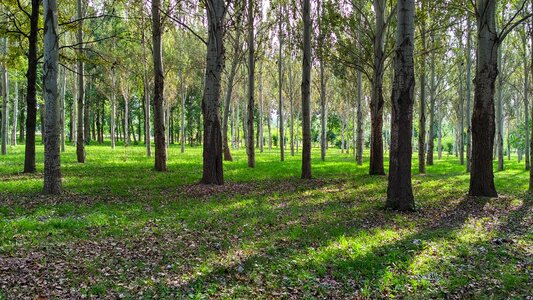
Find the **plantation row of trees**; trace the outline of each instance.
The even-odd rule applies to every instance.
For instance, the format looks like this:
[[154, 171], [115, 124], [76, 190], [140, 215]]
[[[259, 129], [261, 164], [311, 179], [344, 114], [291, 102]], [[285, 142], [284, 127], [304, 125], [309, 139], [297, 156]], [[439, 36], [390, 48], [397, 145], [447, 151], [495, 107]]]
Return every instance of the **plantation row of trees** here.
[[282, 162], [288, 150], [291, 156], [302, 151], [302, 178], [311, 178], [311, 149], [313, 141], [321, 150], [321, 159], [326, 160], [328, 147], [336, 146], [346, 153], [352, 152], [357, 163], [363, 164], [363, 149], [370, 148], [369, 174], [384, 175], [384, 151], [389, 150], [389, 184], [387, 206], [402, 210], [414, 210], [411, 182], [411, 164], [413, 148], [418, 152], [418, 172], [426, 173], [426, 166], [434, 163], [434, 153], [454, 152], [471, 175], [470, 196], [496, 196], [492, 163], [496, 157], [500, 171], [504, 166], [504, 156], [515, 150], [519, 159], [525, 158], [525, 169], [530, 167], [530, 130], [529, 77], [533, 64], [533, 24], [530, 20], [533, 2], [522, 0], [433, 1], [425, 0], [323, 0], [319, 1], [275, 0], [268, 1], [236, 0], [162, 0], [70, 1], [58, 7], [54, 0], [17, 0], [5, 0], [0, 5], [0, 41], [2, 86], [2, 153], [7, 154], [9, 144], [25, 143], [24, 173], [35, 172], [36, 133], [41, 132], [45, 146], [45, 193], [61, 192], [60, 155], [67, 142], [75, 143], [78, 162], [84, 163], [87, 155], [85, 147], [89, 142], [103, 143], [107, 138], [114, 149], [117, 141], [145, 144], [147, 156], [154, 156], [156, 171], [166, 171], [168, 144], [175, 143], [197, 145], [203, 146], [203, 184], [224, 184], [222, 160], [232, 160], [231, 149], [246, 147], [249, 167], [255, 167], [255, 152], [277, 147]]

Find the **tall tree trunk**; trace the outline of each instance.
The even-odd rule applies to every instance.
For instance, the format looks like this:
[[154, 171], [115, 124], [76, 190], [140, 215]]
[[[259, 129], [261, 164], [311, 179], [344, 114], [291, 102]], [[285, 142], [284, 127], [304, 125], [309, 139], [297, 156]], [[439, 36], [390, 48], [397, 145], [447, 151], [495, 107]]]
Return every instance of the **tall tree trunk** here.
[[146, 40], [144, 28], [144, 13], [145, 12], [141, 11], [142, 26], [141, 35], [141, 42], [143, 53], [143, 88], [144, 110], [144, 139], [146, 150], [146, 154], [149, 158], [152, 152], [151, 147], [151, 141], [150, 118], [150, 95], [149, 88], [147, 58], [146, 44]]
[[267, 116], [267, 124], [268, 142], [268, 149], [271, 150], [272, 150], [272, 141], [271, 124], [271, 119], [270, 110]]
[[279, 26], [278, 30], [279, 42], [279, 63], [278, 67], [279, 83], [279, 110], [278, 114], [279, 120], [279, 136], [280, 156], [280, 160], [284, 162], [284, 132], [283, 109], [283, 100], [282, 96], [283, 78], [283, 56], [282, 49], [283, 51], [282, 24], [282, 5], [280, 2], [279, 13]]
[[255, 71], [254, 50], [254, 23], [253, 0], [248, 0], [248, 84], [247, 127], [248, 167], [253, 168], [255, 167], [254, 131], [254, 86], [255, 82], [254, 75]]
[[326, 117], [327, 113], [326, 109], [326, 89], [325, 68], [325, 64], [323, 54], [323, 43], [324, 35], [322, 25], [322, 16], [324, 8], [324, 0], [322, 0], [317, 4], [318, 16], [318, 34], [319, 38], [318, 43], [319, 63], [320, 79], [320, 112], [321, 132], [320, 136], [321, 156], [321, 160], [324, 161], [325, 160], [328, 141], [327, 140], [327, 122]]
[[385, 0], [375, 0], [373, 4], [376, 15], [376, 23], [375, 34], [373, 43], [374, 53], [374, 58], [372, 82], [372, 90], [370, 107], [371, 115], [371, 142], [369, 175], [384, 175], [383, 140], [383, 107], [384, 103], [383, 94], [383, 79], [385, 55], [384, 52], [384, 41], [386, 24], [385, 21]]
[[111, 148], [115, 150], [116, 142], [115, 132], [116, 128], [116, 120], [115, 122], [116, 114], [116, 79], [115, 70], [112, 66], [111, 75], [112, 88], [111, 95], [111, 106], [110, 127]]
[[44, 173], [44, 185], [43, 192], [47, 194], [57, 194], [61, 193], [60, 147], [60, 128], [61, 122], [60, 117], [60, 113], [61, 106], [58, 91], [58, 76], [59, 68], [58, 61], [59, 57], [58, 36], [58, 13], [56, 0], [44, 0], [44, 53], [43, 76], [45, 96], [45, 107], [46, 113]]
[[[459, 65], [459, 72], [460, 76], [459, 85], [459, 91], [458, 118], [457, 116], [458, 122], [458, 143], [460, 162], [461, 165], [464, 165], [464, 108], [464, 96], [462, 76], [464, 72], [462, 68], [462, 61]], [[462, 35], [460, 35], [461, 41], [462, 39]]]
[[263, 64], [261, 60], [260, 64], [259, 79], [259, 124], [258, 128], [259, 136], [259, 148], [261, 153], [264, 152], [264, 127], [263, 123], [264, 119], [264, 110], [263, 89]]
[[206, 0], [207, 4], [208, 36], [208, 42], [207, 46], [205, 79], [204, 94], [202, 102], [202, 110], [204, 123], [203, 148], [203, 175], [200, 183], [222, 185], [224, 182], [223, 171], [222, 148], [222, 140], [219, 108], [221, 83], [220, 79], [224, 63], [224, 46], [223, 42], [226, 8], [223, 0]]
[[[434, 161], [434, 140], [435, 134], [434, 130], [435, 126], [435, 109], [436, 95], [435, 71], [435, 67], [436, 61], [435, 56], [435, 51], [431, 52], [430, 79], [430, 97], [429, 120], [429, 127], [428, 142], [427, 161], [427, 165], [433, 165]], [[432, 36], [430, 40], [433, 48], [434, 46], [434, 39]]]
[[124, 109], [124, 138], [125, 136], [124, 142], [124, 146], [128, 146], [130, 142], [129, 119], [129, 113], [130, 115], [129, 108], [129, 94], [125, 89], [127, 88], [123, 88]]
[[[83, 53], [83, 22], [84, 21], [80, 20], [77, 30], [78, 53], [79, 57], [77, 63], [77, 83], [78, 81], [77, 92], [78, 96], [77, 101], [77, 107], [78, 111], [77, 116], [77, 134], [76, 147], [77, 159], [78, 163], [84, 163], [86, 155], [85, 150], [85, 137], [84, 118], [85, 120], [84, 112], [85, 102], [84, 69], [84, 64], [81, 56]], [[82, 0], [77, 0], [78, 18], [81, 19], [83, 18], [82, 6]]]
[[60, 115], [60, 123], [61, 145], [61, 152], [65, 152], [66, 145], [65, 130], [65, 108], [66, 90], [66, 86], [67, 82], [66, 77], [67, 76], [65, 67], [61, 67], [61, 82]]
[[180, 131], [181, 129], [180, 143], [181, 149], [181, 153], [184, 153], [185, 149], [185, 107], [186, 93], [186, 88], [183, 88], [182, 90], [181, 105], [181, 126]]
[[[498, 76], [497, 91], [496, 116], [496, 132], [497, 154], [498, 164], [497, 171], [504, 171], [504, 160], [503, 137], [503, 76]], [[498, 70], [502, 70], [502, 48], [500, 43], [500, 48], [498, 54]]]
[[232, 63], [229, 76], [228, 75], [227, 87], [224, 102], [224, 108], [222, 128], [223, 149], [224, 161], [233, 161], [229, 147], [228, 142], [227, 128], [228, 124], [229, 114], [229, 109], [231, 101], [234, 84], [234, 80], [236, 73], [239, 61], [238, 57], [241, 50], [241, 46], [240, 39], [241, 31], [237, 30], [234, 42], [233, 49], [233, 56]]
[[[418, 165], [420, 174], [425, 174], [426, 172], [425, 158], [426, 128], [426, 54], [427, 50], [426, 45], [426, 37], [425, 16], [422, 16], [421, 21], [422, 53], [421, 57], [420, 82], [420, 90], [419, 113], [419, 124], [418, 147]], [[426, 1], [422, 0], [421, 13], [426, 14]], [[431, 127], [434, 124], [430, 124]]]
[[438, 115], [437, 128], [437, 135], [438, 141], [437, 143], [438, 159], [441, 159], [442, 157], [442, 117], [441, 112], [439, 107]]
[[466, 171], [469, 172], [471, 171], [472, 152], [472, 124], [471, 119], [472, 115], [471, 90], [472, 83], [471, 74], [472, 59], [471, 50], [471, 38], [472, 32], [470, 20], [467, 20], [467, 35], [466, 58], [467, 63], [466, 68], [466, 124], [467, 128], [466, 141]]
[[499, 38], [496, 30], [495, 21], [496, 2], [491, 0], [479, 0], [477, 3], [477, 25], [478, 31], [476, 72], [474, 98], [474, 108], [472, 120], [472, 161], [469, 194], [472, 196], [484, 196], [493, 197], [497, 196], [494, 181], [492, 158], [492, 153], [494, 145], [495, 128], [494, 111], [494, 101], [495, 83], [498, 72], [497, 62], [499, 43]]
[[28, 68], [26, 76], [27, 78], [27, 89], [26, 98], [27, 106], [26, 129], [25, 159], [24, 164], [24, 173], [33, 173], [36, 171], [35, 160], [35, 137], [37, 113], [36, 86], [38, 61], [37, 54], [37, 42], [39, 27], [39, 12], [40, 0], [31, 0], [31, 4], [32, 10], [30, 20], [30, 33], [28, 37]]
[[356, 160], [358, 165], [362, 165], [363, 163], [364, 137], [363, 121], [362, 95], [362, 72], [357, 70], [357, 122], [356, 155]]
[[18, 110], [19, 91], [18, 80], [15, 80], [15, 95], [13, 103], [13, 118], [12, 122], [11, 139], [11, 145], [16, 146], [17, 144], [17, 139], [18, 119], [18, 114], [19, 108]]
[[155, 152], [155, 171], [167, 171], [166, 161], [167, 159], [166, 150], [166, 144], [164, 112], [164, 78], [162, 56], [162, 27], [160, 15], [160, 10], [161, 0], [152, 0], [152, 31], [153, 53], [154, 75], [154, 130]]
[[[7, 152], [7, 147], [9, 140], [8, 136], [9, 134], [9, 77], [7, 67], [4, 65], [0, 65], [0, 68], [2, 80], [2, 95], [3, 101], [2, 105], [1, 140], [1, 154], [6, 156]], [[3, 54], [7, 54], [8, 44], [8, 40], [6, 36], [3, 40], [2, 50]]]
[[[531, 49], [530, 53], [531, 57], [530, 71], [533, 75], [533, 17], [531, 20], [530, 28], [532, 28], [532, 30], [530, 30], [530, 38], [531, 44], [530, 49]], [[533, 127], [532, 127], [530, 143], [530, 152], [525, 154], [530, 156], [530, 162], [533, 162]], [[533, 167], [530, 167], [529, 174], [529, 192], [532, 193], [533, 191]], [[531, 115], [532, 120], [533, 118], [533, 105], [532, 105], [529, 112]], [[533, 0], [531, 0], [531, 5], [533, 5]], [[528, 130], [528, 128], [525, 129]], [[510, 150], [509, 153], [510, 155]]]
[[309, 179], [312, 177], [311, 170], [311, 129], [310, 106], [310, 90], [311, 68], [311, 28], [312, 26], [310, 14], [310, 0], [303, 0], [303, 48], [302, 71], [302, 82], [301, 86], [302, 102], [302, 129], [303, 135], [302, 158], [302, 173], [301, 177], [304, 179]]
[[[77, 91], [77, 81], [73, 80], [72, 92], [73, 96], [73, 100], [71, 108], [71, 131], [72, 137], [71, 142], [74, 146], [77, 142], [77, 100], [78, 96]], [[74, 78], [76, 78], [77, 68], [77, 64], [73, 64], [74, 76]]]
[[525, 31], [522, 35], [522, 42], [524, 54], [523, 60], [524, 76], [524, 108], [525, 142], [525, 170], [530, 170], [530, 157], [529, 152], [530, 154], [529, 118], [529, 100], [528, 96], [529, 94], [529, 74], [527, 58], [527, 37]]
[[396, 36], [396, 54], [394, 63], [395, 69], [392, 95], [391, 140], [390, 160], [387, 199], [387, 207], [403, 211], [407, 211], [414, 210], [414, 199], [412, 191], [411, 176], [411, 163], [412, 147], [411, 140], [413, 107], [415, 82], [413, 52], [414, 54], [414, 23], [415, 5], [414, 0], [398, 0], [397, 5], [397, 14], [398, 24]]
[[[25, 120], [25, 115], [24, 113], [25, 111], [22, 107], [20, 110], [20, 116], [19, 127], [20, 125], [19, 132], [19, 139], [20, 143], [24, 143], [25, 141]], [[24, 98], [24, 95], [21, 97]]]

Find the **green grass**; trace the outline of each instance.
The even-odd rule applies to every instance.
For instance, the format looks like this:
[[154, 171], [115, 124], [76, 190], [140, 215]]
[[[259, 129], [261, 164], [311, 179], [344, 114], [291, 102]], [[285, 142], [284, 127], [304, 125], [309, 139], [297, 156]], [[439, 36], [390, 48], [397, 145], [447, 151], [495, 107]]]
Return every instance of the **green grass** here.
[[114, 151], [107, 145], [89, 145], [87, 149], [87, 163], [76, 164], [75, 149], [69, 146], [61, 158], [65, 193], [60, 196], [44, 196], [40, 194], [42, 186], [42, 146], [38, 147], [38, 174], [22, 175], [24, 146], [11, 147], [8, 155], [0, 158], [0, 299], [39, 295], [51, 298], [107, 297], [133, 299], [174, 298], [391, 298], [402, 297], [412, 299], [443, 298], [522, 298], [533, 293], [530, 282], [533, 266], [532, 198], [526, 194], [529, 173], [515, 160], [506, 162], [506, 170], [494, 174], [501, 197], [493, 199], [474, 199], [466, 196], [469, 176], [454, 156], [445, 156], [427, 168], [427, 175], [417, 175], [417, 154], [413, 155], [413, 187], [418, 211], [407, 214], [385, 210], [386, 176], [367, 176], [368, 164], [357, 166], [352, 156], [342, 155], [339, 149], [330, 149], [325, 162], [320, 161], [317, 149], [313, 151], [313, 181], [300, 181], [300, 153], [280, 163], [277, 149], [256, 154], [257, 168], [247, 169], [245, 150], [233, 151], [235, 161], [224, 163], [226, 186], [213, 188], [197, 185], [201, 175], [201, 148], [187, 148], [184, 154], [173, 144], [168, 151], [168, 173], [153, 172], [153, 158], [145, 157], [143, 146], [117, 147]]

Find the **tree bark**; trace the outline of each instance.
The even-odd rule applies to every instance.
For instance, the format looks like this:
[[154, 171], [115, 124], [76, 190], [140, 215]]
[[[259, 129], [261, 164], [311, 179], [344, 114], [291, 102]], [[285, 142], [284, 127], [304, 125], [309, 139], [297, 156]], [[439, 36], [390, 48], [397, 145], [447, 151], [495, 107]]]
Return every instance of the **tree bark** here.
[[255, 168], [255, 159], [254, 136], [254, 108], [255, 110], [254, 101], [254, 87], [255, 81], [254, 76], [255, 71], [254, 50], [254, 23], [253, 0], [248, 0], [248, 89], [247, 122], [247, 127], [248, 167]]
[[[1, 154], [6, 156], [7, 152], [7, 147], [9, 140], [9, 86], [9, 76], [7, 68], [3, 63], [0, 67], [2, 83], [1, 82], [2, 90], [2, 96], [3, 100], [2, 105], [1, 133]], [[3, 54], [7, 54], [8, 45], [8, 41], [7, 37], [4, 37], [3, 40], [2, 50]]]
[[282, 31], [282, 5], [280, 2], [279, 15], [279, 26], [278, 30], [279, 42], [279, 63], [278, 67], [279, 83], [279, 110], [278, 114], [279, 120], [279, 136], [280, 156], [280, 160], [284, 162], [284, 131], [283, 110], [283, 100], [282, 96], [283, 78], [283, 65], [282, 63], [283, 59], [283, 55], [282, 51], [283, 49], [282, 44], [283, 46]]
[[524, 108], [525, 142], [525, 170], [530, 170], [530, 157], [529, 152], [530, 154], [529, 118], [529, 97], [528, 99], [529, 91], [529, 74], [527, 58], [527, 37], [525, 31], [522, 35], [522, 40], [524, 55], [523, 59], [524, 77]]
[[66, 77], [67, 76], [65, 67], [61, 67], [61, 86], [60, 107], [60, 124], [61, 146], [61, 151], [63, 154], [66, 150], [65, 123], [65, 108], [66, 90], [66, 86], [67, 82]]
[[19, 108], [18, 110], [19, 91], [18, 80], [15, 80], [15, 95], [13, 103], [13, 118], [12, 122], [11, 139], [11, 145], [16, 146], [17, 144], [17, 139], [18, 119]]
[[56, 0], [44, 0], [44, 55], [43, 74], [46, 116], [45, 131], [44, 182], [43, 192], [47, 194], [57, 194], [61, 193], [60, 147], [60, 124], [61, 126], [60, 114], [61, 106], [58, 91], [58, 76], [59, 68], [58, 61], [59, 57], [58, 36], [58, 16]]
[[186, 88], [182, 88], [181, 107], [181, 126], [180, 131], [181, 129], [180, 143], [181, 149], [181, 153], [184, 153], [185, 149], [185, 108], [186, 92]]
[[472, 161], [469, 194], [472, 196], [479, 196], [496, 197], [497, 193], [495, 188], [494, 181], [492, 158], [492, 153], [494, 145], [495, 128], [494, 109], [494, 101], [495, 83], [498, 72], [497, 62], [499, 42], [495, 24], [495, 1], [489, 0], [480, 0], [477, 4], [477, 11], [482, 13], [476, 14], [477, 18], [478, 38], [477, 45], [478, 49], [474, 97], [474, 108], [472, 122]]
[[116, 68], [112, 67], [111, 74], [112, 91], [111, 92], [111, 106], [110, 127], [111, 148], [115, 150], [116, 144], [116, 135], [115, 137], [116, 123], [115, 119], [116, 117], [116, 80], [115, 69]]
[[472, 125], [471, 118], [472, 114], [471, 103], [471, 88], [472, 84], [471, 73], [472, 60], [471, 49], [471, 37], [472, 31], [469, 19], [467, 22], [467, 35], [466, 58], [467, 63], [466, 68], [466, 125], [467, 129], [466, 140], [466, 171], [471, 172], [472, 150]]
[[[504, 159], [503, 136], [503, 77], [498, 75], [497, 82], [497, 92], [496, 115], [496, 135], [498, 167], [497, 168], [498, 171], [504, 171]], [[500, 43], [500, 48], [498, 54], [498, 70], [502, 70], [502, 48]]]
[[415, 7], [414, 0], [398, 0], [397, 5], [397, 14], [398, 24], [396, 36], [396, 54], [394, 64], [394, 78], [392, 96], [391, 137], [391, 143], [387, 201], [386, 206], [390, 208], [402, 211], [410, 211], [414, 210], [414, 199], [412, 191], [411, 176], [411, 161], [412, 149], [411, 136], [413, 124], [413, 108], [415, 81], [413, 52], [414, 54], [414, 19]]
[[[77, 92], [78, 96], [77, 103], [78, 108], [77, 119], [77, 138], [76, 147], [77, 159], [78, 163], [84, 163], [86, 158], [85, 147], [85, 124], [84, 120], [85, 118], [84, 114], [85, 102], [84, 69], [84, 64], [81, 58], [83, 51], [83, 20], [81, 20], [78, 25], [77, 31], [78, 53], [79, 56], [77, 64], [77, 83], [78, 81]], [[78, 18], [82, 19], [83, 15], [82, 10], [82, 0], [77, 1], [78, 14]]]
[[[426, 45], [426, 36], [425, 17], [421, 17], [421, 24], [422, 52], [420, 59], [421, 59], [420, 80], [420, 90], [419, 113], [419, 123], [418, 146], [418, 168], [421, 175], [426, 173], [425, 157], [426, 129], [426, 54], [427, 50]], [[421, 11], [424, 15], [426, 12], [426, 1], [421, 1], [422, 3]]]
[[228, 79], [226, 92], [224, 102], [224, 108], [222, 128], [223, 149], [224, 161], [233, 161], [230, 149], [229, 150], [227, 130], [229, 115], [229, 109], [233, 90], [234, 82], [235, 77], [239, 61], [238, 58], [240, 51], [241, 44], [240, 39], [241, 31], [237, 29], [233, 49], [233, 58]]
[[37, 42], [39, 27], [38, 28], [39, 18], [39, 12], [40, 0], [31, 0], [31, 4], [32, 10], [30, 20], [30, 33], [28, 37], [28, 68], [26, 76], [27, 78], [27, 87], [26, 100], [27, 104], [26, 127], [26, 136], [24, 170], [24, 173], [33, 173], [36, 171], [35, 160], [35, 137], [37, 113], [36, 86], [38, 61], [37, 54]]
[[302, 82], [301, 86], [302, 102], [302, 130], [303, 134], [302, 157], [302, 179], [309, 179], [312, 177], [311, 168], [311, 129], [310, 106], [310, 90], [311, 68], [311, 28], [312, 26], [310, 14], [310, 0], [303, 0], [303, 48], [302, 71]]
[[146, 152], [147, 157], [151, 157], [152, 152], [151, 147], [151, 141], [150, 118], [150, 97], [148, 76], [148, 72], [146, 46], [146, 40], [144, 28], [144, 11], [141, 11], [142, 26], [141, 35], [141, 42], [143, 53], [143, 88], [144, 110], [144, 133]]
[[219, 108], [221, 83], [220, 79], [224, 63], [224, 47], [223, 40], [226, 9], [225, 4], [223, 0], [206, 0], [207, 4], [208, 36], [208, 41], [206, 59], [206, 67], [204, 93], [202, 103], [203, 124], [204, 129], [203, 142], [203, 175], [200, 183], [209, 184], [222, 185], [224, 182], [222, 152], [222, 140]]
[[155, 152], [155, 171], [167, 171], [166, 161], [167, 159], [166, 150], [166, 144], [164, 110], [164, 78], [162, 58], [162, 27], [160, 15], [160, 10], [161, 0], [152, 0], [152, 31], [153, 53], [154, 75], [154, 130]]
[[[428, 141], [427, 162], [426, 160], [427, 165], [434, 165], [434, 140], [435, 134], [434, 130], [435, 126], [435, 106], [436, 98], [435, 69], [436, 60], [435, 59], [435, 51], [431, 52], [430, 81], [430, 97], [429, 120], [429, 128]], [[432, 46], [434, 46], [434, 39], [432, 36], [431, 41]]]
[[384, 175], [383, 140], [383, 107], [384, 103], [383, 94], [383, 84], [384, 62], [385, 58], [384, 49], [384, 41], [385, 35], [384, 31], [386, 27], [385, 16], [385, 0], [375, 0], [373, 4], [376, 15], [376, 23], [375, 34], [373, 43], [374, 53], [374, 59], [372, 81], [372, 90], [370, 107], [371, 115], [371, 142], [369, 175]]
[[362, 96], [362, 72], [358, 70], [357, 75], [357, 127], [356, 132], [357, 130], [356, 147], [356, 160], [358, 165], [362, 165], [363, 163], [364, 138], [363, 119]]

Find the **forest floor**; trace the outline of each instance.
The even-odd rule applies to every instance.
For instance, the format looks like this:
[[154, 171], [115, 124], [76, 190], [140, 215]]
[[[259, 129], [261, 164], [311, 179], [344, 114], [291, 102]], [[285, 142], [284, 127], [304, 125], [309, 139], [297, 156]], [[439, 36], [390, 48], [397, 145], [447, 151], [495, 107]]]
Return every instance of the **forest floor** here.
[[96, 298], [123, 299], [180, 298], [306, 298], [367, 299], [401, 297], [412, 299], [443, 298], [451, 299], [476, 298], [528, 298], [533, 294], [533, 198], [527, 194], [528, 174], [516, 160], [506, 161], [506, 170], [495, 174], [500, 197], [491, 199], [466, 197], [469, 178], [455, 156], [447, 155], [427, 168], [427, 175], [417, 175], [417, 160], [413, 161], [413, 186], [417, 208], [415, 213], [398, 213], [384, 209], [387, 177], [367, 175], [368, 164], [357, 167], [352, 156], [341, 154], [339, 149], [329, 149], [326, 161], [322, 163], [315, 148], [313, 160], [313, 181], [300, 181], [300, 153], [293, 157], [286, 151], [287, 160], [280, 163], [277, 150], [257, 154], [257, 168], [247, 169], [245, 150], [233, 151], [235, 161], [224, 163], [226, 184], [220, 188], [197, 185], [201, 175], [201, 148], [187, 148], [183, 155], [176, 144], [169, 148], [168, 173], [152, 172], [153, 158], [146, 158], [143, 146], [116, 147], [92, 145], [87, 147], [87, 163], [77, 165], [74, 147], [69, 146], [62, 158], [65, 194], [56, 197], [42, 196], [42, 146], [38, 147], [38, 174], [22, 175], [24, 146], [10, 147], [8, 156], [0, 156], [0, 299]]

